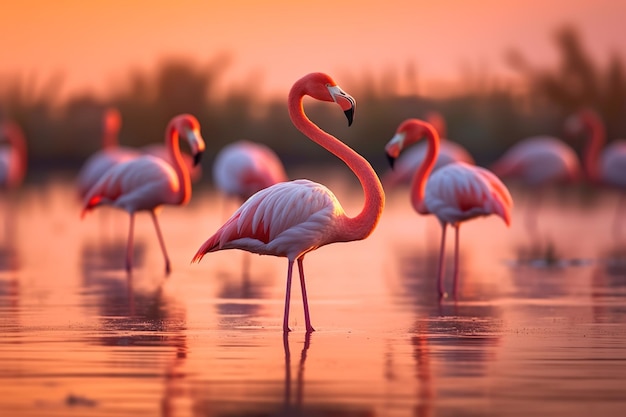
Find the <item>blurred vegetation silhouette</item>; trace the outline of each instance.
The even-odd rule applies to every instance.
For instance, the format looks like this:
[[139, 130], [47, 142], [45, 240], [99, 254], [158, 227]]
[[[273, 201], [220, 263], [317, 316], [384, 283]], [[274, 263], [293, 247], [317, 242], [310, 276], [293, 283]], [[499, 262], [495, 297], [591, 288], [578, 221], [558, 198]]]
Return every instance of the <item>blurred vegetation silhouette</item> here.
[[[165, 125], [174, 114], [189, 112], [199, 119], [209, 149], [204, 162], [208, 167], [217, 151], [227, 143], [243, 138], [264, 143], [275, 149], [288, 168], [310, 163], [321, 164], [335, 161], [323, 149], [303, 139], [290, 122], [286, 108], [286, 99], [263, 99], [260, 94], [261, 80], [252, 78], [219, 94], [219, 90], [230, 63], [230, 55], [219, 55], [202, 65], [185, 59], [169, 58], [159, 63], [154, 71], [132, 71], [124, 84], [116, 86], [105, 100], [89, 94], [75, 95], [61, 103], [59, 99], [63, 76], [54, 76], [38, 88], [36, 79], [7, 76], [0, 78], [0, 117], [12, 118], [22, 125], [29, 143], [30, 179], [43, 178], [50, 169], [74, 174], [86, 158], [101, 146], [101, 115], [107, 106], [116, 106], [121, 112], [123, 119], [119, 141], [123, 146], [139, 146], [163, 141]], [[408, 64], [401, 77], [390, 70], [378, 79], [368, 74], [355, 76], [335, 75], [340, 84], [358, 100], [358, 108], [354, 125], [349, 129], [344, 118], [332, 108], [311, 102], [305, 104], [308, 116], [323, 128], [333, 132], [368, 158], [377, 169], [387, 169], [382, 148], [401, 121], [409, 117], [424, 117], [429, 110], [439, 111], [446, 118], [449, 137], [465, 146], [474, 156], [478, 164], [488, 164], [518, 140], [537, 133], [561, 136], [564, 118], [580, 106], [591, 106], [600, 112], [606, 122], [608, 137], [624, 136], [626, 129], [626, 75], [621, 55], [611, 56], [607, 68], [600, 67], [585, 49], [579, 33], [574, 27], [566, 26], [554, 31], [560, 62], [556, 67], [533, 67], [519, 52], [512, 50], [507, 54], [508, 62], [521, 75], [519, 84], [500, 82], [496, 79], [465, 74], [460, 79], [461, 89], [445, 96], [429, 97], [418, 94], [416, 64]]]

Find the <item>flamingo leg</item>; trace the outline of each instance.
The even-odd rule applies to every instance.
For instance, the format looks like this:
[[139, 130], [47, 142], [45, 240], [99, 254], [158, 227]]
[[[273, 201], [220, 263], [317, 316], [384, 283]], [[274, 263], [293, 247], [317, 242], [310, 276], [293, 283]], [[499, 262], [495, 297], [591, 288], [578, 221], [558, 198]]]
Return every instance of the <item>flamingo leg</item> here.
[[306, 330], [307, 333], [313, 332], [315, 330], [312, 326], [310, 321], [310, 317], [308, 305], [308, 299], [307, 295], [304, 275], [303, 260], [303, 256], [297, 259], [301, 288], [304, 310]]
[[454, 296], [456, 297], [458, 289], [459, 265], [459, 259], [460, 225], [458, 224], [454, 226], [455, 232], [455, 252], [454, 265], [453, 284], [453, 288]]
[[442, 298], [445, 296], [443, 281], [444, 267], [445, 243], [447, 224], [442, 222], [442, 231], [441, 240], [439, 261], [438, 270], [438, 289], [439, 297]]
[[165, 263], [165, 271], [166, 275], [169, 275], [171, 271], [170, 262], [167, 252], [162, 234], [160, 228], [156, 214], [154, 211], [150, 211], [151, 215], [155, 228], [159, 242], [164, 257]]
[[129, 275], [132, 271], [133, 257], [133, 244], [134, 222], [134, 213], [131, 212], [130, 215], [129, 227], [129, 231], [127, 243], [126, 262], [126, 270]]
[[293, 266], [293, 260], [290, 259], [288, 263], [288, 271], [286, 287], [285, 303], [284, 308], [283, 333], [290, 332], [290, 330], [288, 326], [289, 310], [290, 301], [291, 285]]

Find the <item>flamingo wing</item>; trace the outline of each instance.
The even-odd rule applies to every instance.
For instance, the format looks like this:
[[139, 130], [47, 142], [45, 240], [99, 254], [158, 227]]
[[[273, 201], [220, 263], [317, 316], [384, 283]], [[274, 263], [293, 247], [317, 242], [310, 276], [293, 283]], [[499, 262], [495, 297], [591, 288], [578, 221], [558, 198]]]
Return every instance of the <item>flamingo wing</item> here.
[[539, 184], [576, 179], [580, 174], [580, 166], [578, 158], [572, 148], [556, 138], [549, 136], [535, 136], [519, 142], [509, 149], [491, 168], [498, 177], [517, 177], [530, 184]]
[[141, 154], [129, 148], [112, 148], [96, 152], [88, 158], [79, 172], [77, 178], [79, 194], [83, 198], [89, 191], [103, 176], [110, 168], [119, 163], [135, 158]]
[[446, 166], [432, 174], [428, 180], [425, 193], [425, 202], [427, 210], [436, 215], [442, 222], [454, 224], [471, 218], [493, 214], [500, 215], [508, 226], [511, 218], [512, 198], [503, 183], [492, 173], [482, 168], [463, 163], [454, 163]]
[[172, 199], [177, 192], [180, 186], [178, 178], [173, 168], [160, 158], [148, 155], [144, 155], [118, 164], [110, 168], [90, 190], [84, 200], [84, 207], [83, 214], [94, 207], [101, 204], [108, 204], [132, 212], [143, 210], [151, 210], [162, 204], [176, 204]]
[[307, 180], [296, 180], [276, 184], [258, 192], [248, 199], [217, 232], [204, 243], [193, 258], [193, 262], [199, 261], [206, 253], [226, 249], [241, 249], [256, 253], [283, 256], [294, 259], [325, 244], [333, 242], [336, 231], [336, 224], [345, 214], [340, 204], [332, 192], [323, 185]]

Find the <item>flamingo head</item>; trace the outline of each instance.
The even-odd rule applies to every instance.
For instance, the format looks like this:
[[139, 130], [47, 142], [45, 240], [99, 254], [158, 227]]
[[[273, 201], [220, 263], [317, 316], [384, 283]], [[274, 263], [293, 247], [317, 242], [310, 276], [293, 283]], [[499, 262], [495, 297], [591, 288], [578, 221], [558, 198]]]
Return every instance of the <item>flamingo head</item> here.
[[315, 99], [322, 101], [335, 102], [341, 107], [348, 120], [349, 127], [352, 124], [356, 105], [356, 100], [351, 96], [342, 90], [329, 75], [320, 72], [308, 74], [293, 86], [297, 86], [303, 82], [304, 94], [308, 95]]
[[103, 127], [105, 132], [110, 133], [116, 133], [120, 131], [122, 121], [121, 120], [121, 116], [120, 111], [113, 107], [109, 107], [105, 112], [103, 118]]
[[393, 168], [395, 161], [403, 150], [407, 147], [427, 136], [437, 135], [435, 130], [429, 123], [416, 119], [407, 119], [399, 125], [394, 136], [392, 138], [385, 146], [385, 152], [391, 167]]
[[175, 117], [170, 123], [171, 128], [187, 141], [194, 159], [194, 165], [196, 165], [200, 162], [202, 154], [205, 149], [205, 143], [200, 132], [200, 125], [197, 119], [192, 114], [182, 114]]

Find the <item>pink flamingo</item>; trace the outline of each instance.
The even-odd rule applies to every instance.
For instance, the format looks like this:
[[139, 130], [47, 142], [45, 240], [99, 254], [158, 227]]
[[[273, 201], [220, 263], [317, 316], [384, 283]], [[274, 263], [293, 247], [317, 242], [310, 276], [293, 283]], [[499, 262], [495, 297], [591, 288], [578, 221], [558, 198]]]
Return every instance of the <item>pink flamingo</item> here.
[[537, 190], [534, 194], [535, 200], [533, 210], [527, 210], [526, 223], [530, 230], [536, 230], [536, 216], [544, 191], [548, 186], [556, 184], [576, 181], [580, 176], [580, 164], [576, 153], [571, 147], [555, 137], [545, 135], [529, 137], [517, 143], [506, 151], [490, 168], [493, 173], [503, 179], [510, 178], [519, 180], [524, 186]]
[[597, 113], [590, 109], [582, 109], [570, 117], [566, 122], [566, 127], [570, 133], [588, 132], [589, 137], [588, 144], [584, 154], [584, 165], [587, 176], [592, 183], [604, 184], [622, 191], [616, 213], [613, 230], [617, 231], [620, 218], [621, 205], [623, 204], [626, 190], [626, 139], [613, 140], [609, 145], [603, 148], [606, 138], [604, 125]]
[[414, 208], [419, 214], [434, 214], [441, 224], [442, 230], [438, 274], [438, 289], [440, 297], [444, 297], [443, 274], [446, 230], [449, 223], [455, 230], [454, 294], [457, 292], [459, 268], [459, 229], [462, 222], [476, 217], [494, 214], [501, 217], [508, 226], [510, 224], [513, 201], [509, 192], [503, 183], [492, 173], [485, 169], [462, 162], [451, 163], [432, 173], [439, 149], [439, 137], [435, 129], [429, 123], [416, 119], [409, 119], [401, 123], [392, 139], [386, 144], [385, 151], [392, 165], [403, 149], [424, 137], [428, 140], [428, 148], [426, 157], [414, 174], [411, 186], [411, 201]]
[[25, 176], [27, 167], [27, 145], [22, 130], [16, 123], [9, 121], [5, 121], [0, 124], [0, 143], [7, 143], [8, 146], [0, 146], [0, 187], [4, 189], [13, 189], [21, 185]]
[[152, 155], [143, 155], [117, 164], [110, 168], [90, 190], [84, 200], [83, 216], [88, 211], [99, 205], [108, 205], [122, 209], [130, 214], [130, 222], [126, 260], [126, 269], [130, 273], [132, 269], [134, 214], [138, 211], [150, 211], [164, 258], [166, 275], [170, 273], [170, 262], [156, 215], [156, 209], [165, 204], [172, 205], [185, 205], [191, 197], [191, 184], [188, 170], [182, 159], [179, 144], [179, 135], [187, 140], [197, 163], [205, 147], [200, 131], [199, 123], [193, 115], [183, 114], [173, 118], [166, 127], [165, 142], [174, 163], [170, 164]]
[[[457, 162], [464, 162], [473, 165], [475, 162], [471, 154], [462, 146], [452, 141], [445, 139], [446, 135], [446, 122], [442, 115], [438, 112], [432, 111], [427, 114], [426, 119], [435, 129], [438, 133], [440, 138], [440, 150], [433, 169], [433, 172], [450, 163]], [[390, 170], [383, 176], [382, 181], [385, 187], [393, 187], [402, 184], [409, 184], [412, 178], [414, 173], [422, 163], [426, 155], [428, 144], [425, 142], [420, 142], [402, 154], [394, 164], [394, 168]]]
[[213, 236], [203, 243], [193, 258], [192, 262], [199, 262], [206, 253], [227, 249], [242, 249], [249, 252], [288, 258], [288, 265], [283, 324], [283, 331], [288, 332], [289, 307], [293, 264], [297, 261], [303, 300], [306, 332], [314, 331], [310, 319], [304, 278], [303, 259], [306, 254], [324, 245], [336, 242], [344, 242], [364, 239], [371, 234], [378, 222], [384, 206], [384, 194], [381, 183], [371, 165], [361, 156], [346, 145], [311, 122], [303, 111], [303, 99], [307, 95], [317, 100], [337, 103], [344, 111], [351, 125], [356, 101], [347, 94], [325, 73], [311, 73], [298, 80], [289, 91], [288, 106], [290, 117], [295, 126], [309, 138], [342, 160], [358, 177], [365, 194], [365, 205], [356, 217], [348, 217], [334, 194], [323, 185], [305, 179], [279, 183], [264, 189], [250, 197]]
[[288, 181], [285, 170], [278, 156], [268, 146], [244, 140], [226, 145], [217, 155], [213, 164], [213, 177], [216, 187], [228, 196], [236, 197], [243, 202], [258, 191], [280, 182]]
[[108, 108], [103, 115], [103, 125], [102, 146], [101, 150], [91, 155], [85, 162], [77, 176], [77, 186], [79, 195], [82, 200], [89, 191], [102, 177], [106, 171], [116, 164], [139, 156], [140, 152], [132, 148], [122, 147], [118, 146], [118, 135], [121, 125], [121, 116], [118, 110], [114, 108]]

